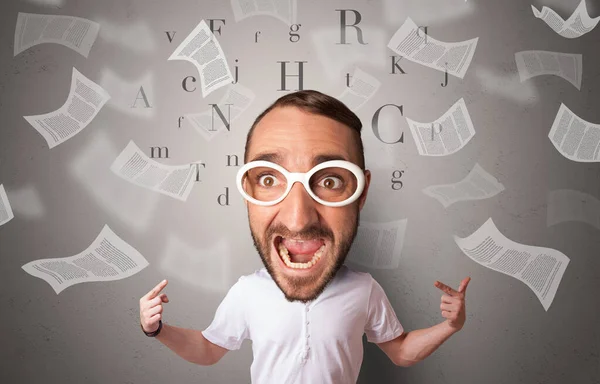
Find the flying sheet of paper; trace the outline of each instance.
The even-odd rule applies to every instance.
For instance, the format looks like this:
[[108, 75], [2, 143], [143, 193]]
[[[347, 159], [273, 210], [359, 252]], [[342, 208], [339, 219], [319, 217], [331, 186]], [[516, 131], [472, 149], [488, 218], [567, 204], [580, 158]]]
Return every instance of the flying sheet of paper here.
[[[10, 194], [10, 199], [13, 211], [17, 213], [20, 218], [38, 219], [44, 216], [45, 210], [38, 190], [31, 185], [16, 190], [12, 190]], [[0, 213], [0, 217], [2, 217], [2, 213]], [[0, 210], [2, 210], [1, 206]]]
[[154, 52], [158, 45], [154, 37], [154, 33], [146, 21], [140, 20], [123, 25], [119, 25], [114, 23], [108, 19], [96, 19], [103, 26], [99, 33], [99, 37], [107, 42], [117, 45], [128, 51], [139, 53], [147, 53]]
[[438, 119], [433, 122], [427, 123], [416, 122], [408, 118], [406, 120], [411, 130], [412, 135], [420, 155], [433, 156], [444, 156], [452, 154], [458, 151], [466, 145], [475, 134], [474, 128], [463, 98], [461, 98], [443, 115]]
[[179, 46], [177, 47], [168, 60], [183, 60], [191, 62], [197, 68], [201, 82], [202, 95], [205, 97], [213, 91], [231, 83], [233, 78], [223, 51], [218, 41], [204, 20], [203, 19]]
[[264, 15], [275, 17], [290, 26], [296, 23], [297, 15], [297, 0], [231, 0], [231, 4], [235, 20], [237, 22], [253, 16]]
[[50, 149], [64, 142], [83, 130], [95, 117], [106, 102], [110, 99], [110, 95], [97, 84], [93, 82], [84, 76], [75, 68], [73, 68], [71, 85], [69, 94], [67, 99], [63, 106], [56, 111], [40, 115], [23, 116], [46, 140]]
[[543, 75], [556, 75], [568, 81], [580, 91], [582, 76], [582, 54], [574, 54], [544, 51], [522, 51], [515, 53], [515, 59], [521, 82], [533, 77]]
[[496, 195], [505, 189], [504, 185], [498, 181], [495, 177], [486, 172], [477, 162], [474, 167], [464, 179], [453, 184], [437, 185], [428, 186], [422, 190], [425, 194], [436, 199], [446, 208], [455, 202], [487, 199]]
[[5, 224], [14, 218], [14, 215], [3, 184], [0, 184], [0, 226]]
[[474, 55], [477, 46], [478, 38], [474, 38], [463, 42], [445, 42], [439, 41], [426, 34], [423, 28], [419, 28], [410, 17], [403, 24], [395, 33], [387, 45], [391, 50], [409, 60], [422, 65], [451, 74], [462, 79], [466, 73]]
[[135, 80], [126, 81], [109, 68], [105, 68], [101, 71], [99, 84], [111, 97], [107, 104], [108, 106], [126, 114], [132, 116], [149, 119], [155, 116], [154, 89], [154, 77], [152, 72], [148, 71]]
[[396, 221], [381, 223], [374, 223], [361, 221], [359, 224], [357, 235], [347, 257], [346, 261], [374, 269], [394, 269], [398, 268], [402, 251], [408, 218]]
[[600, 161], [600, 125], [591, 123], [582, 119], [576, 115], [562, 102], [548, 136], [555, 147], [563, 156], [573, 161], [582, 162], [596, 162]]
[[421, 25], [439, 25], [442, 23], [466, 17], [473, 14], [475, 9], [473, 2], [468, 2], [465, 0], [404, 0], [400, 1], [396, 0], [383, 0], [383, 5], [381, 8], [383, 12], [383, 17], [388, 25], [397, 25], [402, 22], [410, 15], [415, 21]]
[[379, 80], [357, 67], [355, 70], [350, 82], [350, 87], [346, 87], [338, 99], [344, 103], [347, 107], [353, 111], [356, 111], [361, 108], [364, 104], [370, 100], [380, 87], [381, 83]]
[[16, 24], [14, 42], [14, 56], [33, 46], [44, 43], [54, 43], [62, 45], [72, 49], [87, 58], [99, 32], [100, 24], [87, 19], [70, 16], [35, 14], [19, 12]]
[[[380, 71], [389, 71], [390, 58], [387, 54], [386, 42], [387, 36], [386, 31], [378, 26], [361, 25], [362, 34], [365, 45], [356, 40], [358, 38], [348, 36], [345, 43], [342, 42], [339, 28], [323, 28], [310, 30], [309, 35], [310, 40], [321, 66], [320, 68], [328, 79], [337, 83], [358, 64]], [[298, 65], [294, 63], [289, 63], [287, 67], [293, 73], [298, 73]]]
[[581, 222], [589, 224], [600, 230], [600, 200], [592, 195], [579, 191], [567, 189], [561, 189], [548, 192], [547, 207], [547, 227], [565, 222], [574, 221]]
[[520, 80], [519, 74], [514, 73], [510, 74], [498, 74], [481, 67], [477, 67], [475, 73], [483, 90], [492, 94], [497, 95], [512, 101], [523, 104], [532, 103], [538, 100], [538, 92], [531, 82], [522, 84]]
[[515, 278], [524, 283], [535, 293], [546, 311], [551, 305], [563, 275], [570, 261], [568, 257], [559, 251], [554, 249], [517, 243], [505, 237], [496, 227], [493, 221], [490, 217], [481, 227], [464, 239], [454, 235], [454, 239], [461, 251], [474, 261], [485, 267], [505, 274]]
[[75, 182], [74, 186], [80, 186], [94, 202], [110, 215], [116, 218], [137, 232], [145, 231], [151, 223], [160, 199], [160, 195], [153, 192], [133, 187], [125, 183], [112, 172], [110, 167], [119, 154], [118, 150], [104, 131], [98, 130], [93, 133], [69, 163], [69, 170]]
[[559, 35], [566, 38], [577, 38], [589, 32], [594, 29], [600, 20], [600, 16], [592, 19], [589, 15], [586, 7], [585, 0], [582, 0], [571, 16], [566, 20], [559, 16], [555, 11], [548, 7], [544, 6], [541, 11], [537, 10], [532, 4], [531, 6], [534, 16], [541, 19]]
[[130, 141], [127, 146], [115, 160], [111, 166], [111, 170], [120, 177], [129, 182], [142, 187], [174, 198], [182, 201], [186, 201], [194, 185], [199, 167], [203, 166], [191, 164], [173, 166], [161, 164], [150, 158], [138, 148], [134, 142]]
[[22, 269], [31, 275], [40, 278], [50, 284], [54, 291], [58, 294], [65, 289], [75, 284], [86, 282], [119, 280], [134, 275], [149, 265], [148, 261], [134, 248], [114, 233], [106, 224], [100, 233], [87, 249], [80, 253], [70, 257], [42, 259], [32, 261], [22, 266]]
[[[251, 90], [238, 82], [227, 87], [227, 92], [216, 105], [219, 109], [212, 106], [207, 110], [203, 112], [194, 114], [185, 114], [184, 117], [203, 137], [207, 141], [209, 141], [222, 131], [226, 130], [230, 130], [232, 124], [248, 107], [255, 100], [255, 93]], [[219, 110], [222, 115], [219, 115]]]
[[172, 275], [188, 284], [206, 291], [211, 291], [221, 293], [226, 292], [231, 285], [231, 249], [229, 242], [224, 238], [220, 238], [217, 242], [204, 249], [191, 246], [174, 234], [170, 234], [168, 238], [164, 256], [160, 261], [159, 268], [164, 271], [167, 275]]

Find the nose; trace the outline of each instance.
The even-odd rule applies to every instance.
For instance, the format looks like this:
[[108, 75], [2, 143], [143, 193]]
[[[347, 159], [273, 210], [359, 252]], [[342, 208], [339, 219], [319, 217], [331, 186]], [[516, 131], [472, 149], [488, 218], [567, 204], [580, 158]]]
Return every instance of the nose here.
[[317, 202], [313, 200], [304, 187], [300, 182], [296, 182], [292, 187], [289, 193], [280, 204], [279, 216], [281, 220], [288, 228], [291, 232], [300, 232], [318, 222], [318, 214], [316, 208]]

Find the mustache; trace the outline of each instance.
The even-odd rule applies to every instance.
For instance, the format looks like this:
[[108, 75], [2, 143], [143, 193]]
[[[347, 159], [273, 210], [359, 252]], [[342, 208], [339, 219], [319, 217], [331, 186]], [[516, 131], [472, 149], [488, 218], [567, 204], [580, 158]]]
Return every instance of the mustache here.
[[334, 235], [332, 230], [318, 225], [312, 225], [303, 229], [300, 231], [291, 232], [287, 227], [282, 224], [275, 224], [268, 228], [266, 234], [267, 239], [271, 238], [277, 235], [281, 236], [285, 238], [307, 239], [316, 238], [326, 238], [333, 241]]

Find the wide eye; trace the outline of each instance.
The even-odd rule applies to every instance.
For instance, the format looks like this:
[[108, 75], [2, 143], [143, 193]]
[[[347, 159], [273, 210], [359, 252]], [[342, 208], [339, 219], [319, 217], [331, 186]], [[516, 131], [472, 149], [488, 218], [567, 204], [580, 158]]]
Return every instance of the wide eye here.
[[318, 185], [327, 189], [335, 189], [339, 188], [343, 185], [343, 181], [339, 178], [334, 176], [327, 176], [329, 177], [324, 177], [319, 183]]
[[278, 185], [278, 181], [276, 177], [274, 175], [270, 174], [263, 174], [258, 177], [258, 182], [259, 186], [269, 188], [267, 187], [272, 187]]

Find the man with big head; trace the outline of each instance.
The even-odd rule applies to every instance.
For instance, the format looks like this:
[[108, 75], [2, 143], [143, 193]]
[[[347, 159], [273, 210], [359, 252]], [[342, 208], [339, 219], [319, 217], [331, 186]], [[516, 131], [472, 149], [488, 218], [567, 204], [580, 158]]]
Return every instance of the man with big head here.
[[465, 324], [465, 294], [470, 277], [463, 279], [457, 291], [437, 280], [434, 285], [443, 291], [440, 308], [444, 321], [432, 327], [405, 332], [383, 290], [369, 273], [355, 271], [343, 264], [358, 230], [360, 212], [366, 201], [371, 175], [365, 168], [360, 119], [340, 101], [317, 91], [299, 91], [281, 97], [257, 117], [247, 136], [244, 166], [239, 170], [236, 183], [246, 203], [252, 239], [265, 267], [250, 275], [243, 276], [233, 285], [220, 305], [210, 326], [203, 332], [162, 324], [163, 303], [169, 302], [166, 293], [159, 293], [168, 284], [165, 279], [140, 299], [140, 325], [147, 335], [154, 336], [184, 359], [202, 365], [216, 364], [229, 350], [239, 349], [244, 339], [251, 339], [254, 356], [251, 373], [253, 383], [356, 383], [363, 357], [362, 335], [366, 333], [368, 341], [378, 344], [395, 365], [407, 367], [426, 358]]

